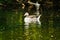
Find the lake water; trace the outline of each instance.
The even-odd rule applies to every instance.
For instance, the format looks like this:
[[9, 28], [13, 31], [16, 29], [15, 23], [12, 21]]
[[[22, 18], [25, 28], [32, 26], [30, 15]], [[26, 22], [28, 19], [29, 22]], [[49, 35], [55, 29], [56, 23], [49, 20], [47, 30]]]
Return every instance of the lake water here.
[[51, 15], [49, 16], [45, 16], [44, 13], [41, 17], [41, 25], [39, 25], [32, 23], [31, 23], [26, 30], [25, 26], [26, 27], [24, 24], [24, 15], [23, 17], [24, 12], [22, 11], [5, 11], [5, 13], [4, 15], [2, 10], [1, 14], [2, 12], [1, 16], [2, 14], [1, 18], [2, 17], [0, 21], [1, 21], [0, 30], [0, 40], [60, 40], [60, 30], [59, 32], [60, 28], [60, 23], [59, 19], [60, 17], [58, 16]]

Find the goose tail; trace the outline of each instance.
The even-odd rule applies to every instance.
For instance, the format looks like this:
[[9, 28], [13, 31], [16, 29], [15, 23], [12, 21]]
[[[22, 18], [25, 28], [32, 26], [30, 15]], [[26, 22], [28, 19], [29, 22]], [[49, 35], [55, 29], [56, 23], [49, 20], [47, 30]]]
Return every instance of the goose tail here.
[[40, 16], [39, 14], [38, 19], [40, 19], [41, 15]]

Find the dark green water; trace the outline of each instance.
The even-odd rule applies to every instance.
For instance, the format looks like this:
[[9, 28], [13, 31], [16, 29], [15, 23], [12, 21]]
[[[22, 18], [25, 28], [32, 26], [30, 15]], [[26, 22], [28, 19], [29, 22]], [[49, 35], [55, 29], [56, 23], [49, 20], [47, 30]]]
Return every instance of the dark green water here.
[[[24, 11], [19, 11], [21, 10], [16, 11], [12, 10], [14, 11], [3, 11], [5, 12], [1, 11], [0, 14], [0, 20], [1, 18], [0, 23], [0, 40], [60, 40], [60, 30], [59, 32], [60, 28], [60, 23], [59, 19], [60, 21], [60, 16], [59, 15], [55, 16], [53, 15], [55, 15], [53, 11], [52, 12], [48, 12], [48, 13], [52, 13], [52, 14], [48, 16], [49, 15], [43, 14], [42, 13], [41, 20], [41, 25], [34, 24], [30, 24], [28, 29], [25, 29], [24, 22], [23, 23], [24, 18], [23, 13], [24, 15]], [[44, 11], [44, 13], [45, 13], [45, 12]], [[47, 12], [46, 11], [46, 13], [47, 13]]]

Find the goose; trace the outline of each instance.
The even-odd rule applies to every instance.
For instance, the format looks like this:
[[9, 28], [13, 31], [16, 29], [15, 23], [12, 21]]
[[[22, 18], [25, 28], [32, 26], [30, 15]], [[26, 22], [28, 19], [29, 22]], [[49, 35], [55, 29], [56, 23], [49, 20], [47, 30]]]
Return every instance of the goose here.
[[31, 23], [37, 23], [41, 25], [41, 23], [39, 19], [40, 19], [41, 15], [37, 15], [39, 16], [37, 18], [36, 15], [29, 15], [29, 13], [27, 12], [23, 15], [25, 16], [24, 21], [25, 25], [29, 25]]

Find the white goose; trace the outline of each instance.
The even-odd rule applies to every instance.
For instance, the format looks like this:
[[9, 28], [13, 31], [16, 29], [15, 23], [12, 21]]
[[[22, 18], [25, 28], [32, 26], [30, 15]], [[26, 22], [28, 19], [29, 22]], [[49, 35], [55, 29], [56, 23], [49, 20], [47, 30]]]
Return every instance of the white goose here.
[[29, 23], [36, 23], [36, 22], [41, 25], [41, 23], [39, 19], [40, 19], [41, 15], [40, 14], [37, 18], [36, 15], [29, 15], [29, 13], [27, 12], [24, 14], [25, 18], [24, 19], [25, 25], [29, 25]]

